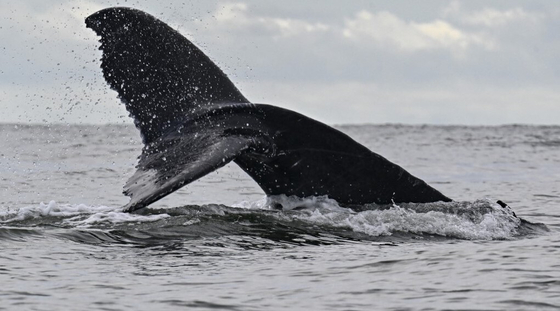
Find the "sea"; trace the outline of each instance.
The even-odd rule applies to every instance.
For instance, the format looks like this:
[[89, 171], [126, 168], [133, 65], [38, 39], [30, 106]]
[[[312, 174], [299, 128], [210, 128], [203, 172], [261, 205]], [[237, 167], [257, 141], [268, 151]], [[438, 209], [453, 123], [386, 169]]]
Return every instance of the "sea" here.
[[[551, 310], [560, 310], [560, 127], [523, 125], [483, 126], [390, 125], [341, 125], [335, 127], [422, 179], [455, 201], [450, 203], [366, 205], [351, 211], [328, 197], [266, 197], [256, 183], [232, 163], [183, 188], [138, 213], [123, 213], [120, 208], [129, 201], [122, 193], [122, 185], [133, 174], [142, 146], [138, 132], [133, 125], [89, 125], [55, 124], [46, 125], [0, 124], [0, 310]], [[281, 202], [283, 210], [272, 208]], [[495, 203], [501, 199], [508, 207]]]

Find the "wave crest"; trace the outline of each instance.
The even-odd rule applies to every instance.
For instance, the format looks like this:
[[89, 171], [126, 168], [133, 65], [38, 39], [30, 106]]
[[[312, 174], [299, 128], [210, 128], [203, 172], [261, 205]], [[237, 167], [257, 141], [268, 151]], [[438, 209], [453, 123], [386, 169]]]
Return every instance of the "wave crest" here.
[[[231, 207], [223, 205], [194, 205], [160, 209], [147, 208], [136, 214], [124, 213], [118, 208], [103, 206], [94, 207], [83, 204], [73, 205], [52, 202], [13, 210], [0, 210], [0, 223], [7, 226], [22, 228], [43, 228], [52, 227], [75, 230], [69, 235], [76, 236], [75, 229], [108, 233], [108, 243], [128, 241], [139, 243], [145, 241], [166, 243], [172, 240], [191, 240], [220, 237], [249, 236], [290, 243], [319, 244], [361, 240], [388, 242], [403, 242], [421, 239], [456, 239], [479, 240], [510, 239], [546, 231], [546, 226], [533, 224], [516, 217], [512, 211], [488, 200], [479, 200], [472, 202], [441, 202], [421, 204], [364, 205], [352, 209], [339, 206], [337, 202], [326, 197], [301, 198], [281, 196], [273, 196], [250, 202], [242, 202]], [[105, 234], [96, 234], [96, 241]]]

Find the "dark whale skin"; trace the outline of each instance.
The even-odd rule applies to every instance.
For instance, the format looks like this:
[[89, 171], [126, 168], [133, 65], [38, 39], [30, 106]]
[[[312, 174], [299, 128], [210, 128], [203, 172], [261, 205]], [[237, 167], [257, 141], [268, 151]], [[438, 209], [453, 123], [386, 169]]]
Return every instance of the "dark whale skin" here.
[[94, 30], [100, 37], [102, 55], [101, 66], [105, 79], [125, 105], [141, 134], [145, 145], [135, 173], [124, 186], [124, 193], [132, 198], [124, 208], [128, 212], [141, 209], [197, 179], [233, 161], [252, 177], [267, 195], [307, 196], [328, 196], [344, 206], [361, 205], [370, 203], [385, 204], [407, 202], [423, 203], [452, 200], [397, 165], [373, 152], [338, 130], [296, 112], [274, 106], [249, 102], [222, 71], [200, 50], [191, 42], [169, 26], [152, 16], [136, 9], [118, 7], [101, 10], [86, 18], [86, 26]]

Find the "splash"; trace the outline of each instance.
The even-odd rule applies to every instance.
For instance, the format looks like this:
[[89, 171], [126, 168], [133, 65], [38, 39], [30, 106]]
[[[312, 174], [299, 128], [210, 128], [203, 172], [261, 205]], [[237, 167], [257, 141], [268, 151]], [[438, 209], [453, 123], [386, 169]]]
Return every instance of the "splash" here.
[[521, 219], [517, 218], [511, 209], [502, 207], [488, 200], [479, 200], [472, 202], [458, 202], [412, 203], [385, 205], [370, 204], [353, 209], [340, 207], [337, 202], [326, 197], [313, 197], [301, 199], [296, 197], [288, 197], [280, 195], [250, 203], [246, 202], [237, 205], [244, 208], [282, 209], [285, 213], [277, 216], [285, 220], [287, 215], [292, 218], [307, 223], [311, 226], [317, 226], [339, 228], [348, 228], [353, 231], [376, 237], [405, 233], [421, 236], [433, 235], [444, 237], [474, 240], [510, 239], [519, 235], [518, 229], [521, 224]]
[[59, 204], [53, 200], [47, 203], [42, 202], [35, 206], [28, 206], [16, 209], [5, 208], [0, 210], [0, 223], [7, 224], [18, 224], [22, 225], [37, 224], [56, 224], [73, 227], [88, 227], [96, 224], [105, 223], [110, 223], [114, 224], [118, 223], [156, 221], [170, 216], [165, 214], [153, 215], [148, 216], [131, 214], [122, 212], [119, 208], [104, 206], [89, 206], [85, 204]]
[[195, 239], [220, 236], [253, 236], [268, 239], [296, 239], [300, 237], [315, 237], [322, 241], [328, 236], [348, 240], [378, 240], [405, 241], [436, 238], [478, 240], [511, 239], [535, 232], [529, 223], [515, 216], [512, 211], [488, 200], [479, 200], [472, 202], [444, 202], [417, 204], [365, 205], [353, 209], [341, 207], [337, 202], [326, 197], [301, 198], [281, 196], [272, 196], [249, 202], [241, 202], [232, 207], [223, 205], [193, 205], [161, 209], [143, 209], [141, 214], [123, 213], [118, 207], [60, 204], [53, 201], [23, 208], [0, 210], [0, 224], [15, 227], [49, 227], [73, 229], [100, 230], [108, 232], [121, 232], [126, 235], [136, 235], [139, 231], [147, 236], [165, 241], [168, 237]]

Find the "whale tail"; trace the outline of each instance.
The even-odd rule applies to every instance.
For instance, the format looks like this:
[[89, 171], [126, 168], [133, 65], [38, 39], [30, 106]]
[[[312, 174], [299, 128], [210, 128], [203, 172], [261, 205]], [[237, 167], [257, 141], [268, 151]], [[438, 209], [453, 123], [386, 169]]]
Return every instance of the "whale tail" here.
[[246, 99], [222, 71], [201, 51], [192, 43], [169, 26], [148, 14], [131, 8], [117, 7], [99, 11], [86, 18], [86, 26], [94, 30], [101, 38], [100, 48], [103, 52], [101, 67], [106, 81], [119, 95], [141, 133], [144, 143], [150, 143], [181, 122], [181, 116], [186, 116], [210, 104], [214, 105], [222, 103], [249, 103]]
[[273, 106], [251, 104], [216, 65], [192, 43], [166, 24], [143, 12], [128, 8], [108, 8], [93, 14], [86, 19], [86, 25], [101, 36], [102, 68], [104, 76], [111, 88], [117, 91], [141, 133], [145, 144], [134, 175], [125, 184], [124, 193], [132, 198], [125, 208], [126, 212], [142, 208], [226, 164], [233, 161], [249, 174], [268, 195], [282, 194], [302, 197], [326, 195], [345, 205], [357, 205], [371, 203], [451, 201], [447, 197], [393, 163], [369, 150], [338, 130], [292, 111]]
[[[145, 206], [189, 183], [226, 164], [250, 145], [248, 140], [238, 136], [222, 137], [221, 133], [213, 127], [200, 128], [205, 124], [195, 117], [212, 108], [225, 104], [249, 102], [221, 70], [201, 51], [192, 43], [169, 26], [148, 14], [131, 8], [115, 7], [99, 11], [86, 18], [86, 25], [100, 36], [102, 55], [101, 66], [105, 80], [117, 92], [140, 132], [145, 145], [137, 167], [137, 171], [125, 184], [124, 193], [132, 199], [124, 209], [131, 211]], [[187, 157], [183, 149], [194, 150]], [[187, 127], [181, 126], [190, 122], [193, 126]], [[218, 153], [213, 150], [230, 150]]]

